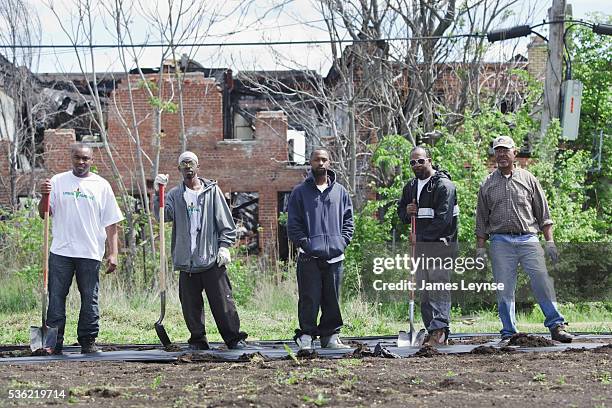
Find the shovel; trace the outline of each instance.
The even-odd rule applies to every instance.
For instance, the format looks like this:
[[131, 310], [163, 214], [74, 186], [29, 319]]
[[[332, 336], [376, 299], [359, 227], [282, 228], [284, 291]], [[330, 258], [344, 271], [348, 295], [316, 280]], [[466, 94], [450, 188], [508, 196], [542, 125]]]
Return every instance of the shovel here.
[[[416, 334], [414, 326], [414, 320], [415, 288], [416, 282], [415, 278], [416, 272], [415, 270], [411, 275], [411, 284], [409, 310], [409, 332], [400, 331], [398, 336], [397, 345], [399, 347], [410, 347], [421, 346], [425, 340], [426, 330], [422, 329]], [[416, 258], [416, 216], [412, 214], [411, 221], [411, 245], [412, 257]]]
[[171, 345], [171, 341], [162, 323], [165, 315], [166, 301], [166, 268], [167, 266], [165, 254], [165, 207], [165, 185], [159, 184], [159, 227], [160, 249], [160, 288], [161, 310], [159, 319], [155, 324], [155, 329], [158, 337], [165, 348]]
[[43, 204], [44, 219], [43, 234], [43, 254], [42, 277], [42, 287], [41, 291], [42, 309], [42, 323], [40, 327], [30, 326], [30, 347], [33, 352], [40, 350], [50, 353], [55, 348], [57, 341], [58, 329], [46, 326], [47, 316], [48, 284], [49, 237], [49, 203], [50, 197], [48, 193], [42, 196]]

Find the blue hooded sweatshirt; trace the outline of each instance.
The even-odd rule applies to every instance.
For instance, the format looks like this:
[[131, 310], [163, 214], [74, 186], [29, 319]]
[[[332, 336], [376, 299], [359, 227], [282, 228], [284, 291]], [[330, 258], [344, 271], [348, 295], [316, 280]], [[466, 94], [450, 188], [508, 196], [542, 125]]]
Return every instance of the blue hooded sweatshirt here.
[[303, 250], [308, 255], [327, 260], [340, 256], [351, 241], [354, 231], [352, 202], [346, 189], [336, 181], [336, 174], [331, 170], [327, 170], [328, 186], [322, 193], [317, 187], [311, 171], [305, 180], [294, 188], [290, 196], [288, 206], [288, 220], [287, 227], [288, 235], [292, 242]]

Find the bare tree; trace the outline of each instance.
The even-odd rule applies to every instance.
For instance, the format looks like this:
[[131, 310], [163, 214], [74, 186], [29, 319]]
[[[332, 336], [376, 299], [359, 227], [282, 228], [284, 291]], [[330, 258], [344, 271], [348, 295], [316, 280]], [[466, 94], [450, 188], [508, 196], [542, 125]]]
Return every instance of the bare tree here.
[[[9, 181], [10, 201], [14, 208], [18, 203], [18, 188], [17, 181], [23, 170], [34, 169], [37, 160], [36, 143], [36, 130], [43, 111], [44, 100], [37, 92], [37, 82], [31, 71], [38, 61], [38, 52], [29, 46], [35, 45], [40, 42], [40, 26], [37, 14], [24, 0], [0, 0], [0, 51], [5, 55], [0, 55], [0, 140], [7, 140], [9, 145], [7, 160], [9, 164]], [[24, 193], [33, 194], [35, 189], [34, 171], [29, 176], [29, 188]]]

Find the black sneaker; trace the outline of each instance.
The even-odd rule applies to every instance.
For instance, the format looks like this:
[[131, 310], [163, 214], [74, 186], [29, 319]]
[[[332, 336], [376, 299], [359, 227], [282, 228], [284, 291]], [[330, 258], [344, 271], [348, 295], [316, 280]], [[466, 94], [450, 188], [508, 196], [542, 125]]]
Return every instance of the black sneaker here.
[[567, 332], [564, 324], [558, 324], [550, 330], [552, 340], [558, 341], [562, 343], [571, 343], [573, 339], [574, 336]]
[[189, 350], [195, 351], [202, 350], [209, 350], [210, 348], [208, 342], [204, 341], [202, 342], [190, 343], [189, 346]]
[[99, 352], [99, 350], [95, 343], [95, 339], [91, 340], [86, 340], [81, 342], [81, 353], [84, 354], [90, 354]]
[[56, 355], [63, 355], [63, 344], [59, 343], [57, 343], [55, 347], [51, 349], [51, 353], [49, 354]]
[[243, 349], [248, 348], [248, 347], [247, 343], [243, 340], [238, 341], [229, 345], [228, 344], [228, 349], [235, 350], [239, 350]]

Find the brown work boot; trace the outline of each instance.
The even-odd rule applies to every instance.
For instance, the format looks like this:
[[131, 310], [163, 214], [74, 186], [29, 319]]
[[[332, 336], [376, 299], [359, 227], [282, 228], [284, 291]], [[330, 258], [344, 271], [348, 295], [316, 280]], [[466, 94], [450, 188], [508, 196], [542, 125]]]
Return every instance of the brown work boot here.
[[446, 345], [447, 343], [446, 333], [445, 329], [436, 329], [431, 332], [427, 338], [424, 343], [424, 345], [428, 345], [432, 347], [436, 347]]
[[570, 343], [574, 340], [573, 339], [574, 336], [566, 331], [566, 328], [564, 324], [558, 324], [550, 330], [552, 340], [558, 341], [562, 343]]

